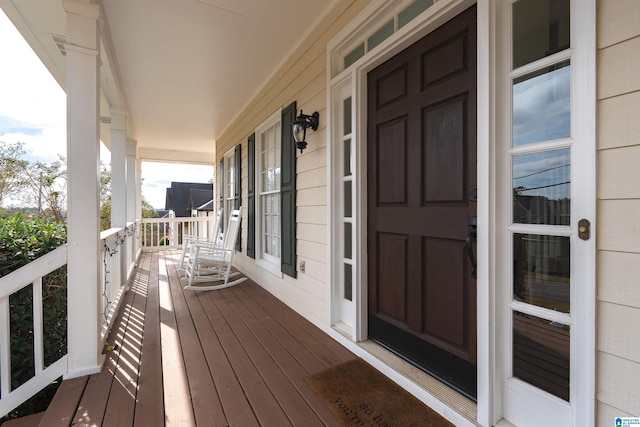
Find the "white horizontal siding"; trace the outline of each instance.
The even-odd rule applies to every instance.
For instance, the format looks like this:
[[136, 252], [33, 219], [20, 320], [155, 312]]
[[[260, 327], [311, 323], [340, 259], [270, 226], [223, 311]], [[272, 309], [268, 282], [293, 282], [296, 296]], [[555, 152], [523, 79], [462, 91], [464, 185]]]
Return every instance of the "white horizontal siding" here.
[[599, 59], [597, 71], [599, 75], [598, 82], [598, 96], [602, 99], [634, 92], [640, 90], [640, 56], [636, 54], [640, 51], [640, 37], [631, 39], [604, 49], [599, 52]]
[[[598, 305], [598, 311], [600, 318], [597, 332], [599, 337], [597, 347], [599, 351], [604, 352], [624, 358], [631, 362], [640, 363], [640, 309], [633, 307], [606, 302], [600, 302]], [[614, 323], [618, 327], [607, 329], [607, 325], [613, 325]]]
[[597, 297], [599, 301], [609, 302], [632, 307], [640, 307], [640, 254], [636, 253], [613, 252], [607, 251], [600, 251], [599, 256], [598, 283], [599, 284]]
[[[308, 148], [302, 153], [297, 153], [296, 177], [297, 199], [297, 262], [298, 274], [296, 279], [281, 275], [276, 275], [257, 266], [254, 260], [246, 256], [247, 226], [242, 226], [242, 252], [235, 257], [237, 267], [288, 305], [318, 326], [326, 328], [328, 324], [327, 244], [327, 162], [326, 49], [327, 42], [368, 4], [371, 0], [345, 0], [337, 3], [335, 7], [274, 75], [270, 82], [265, 85], [244, 110], [217, 141], [218, 163], [221, 154], [225, 153], [239, 142], [243, 143], [242, 152], [242, 169], [243, 206], [247, 206], [248, 154], [246, 140], [256, 127], [275, 112], [295, 101], [298, 109], [302, 109], [307, 115], [317, 110], [320, 115], [319, 129], [307, 134]], [[305, 263], [304, 272], [300, 271], [300, 261]], [[243, 213], [243, 222], [248, 220], [246, 209]]]
[[640, 387], [638, 387], [638, 378], [640, 378], [640, 364], [629, 360], [606, 353], [600, 352], [597, 379], [598, 384], [597, 397], [599, 401], [620, 410], [638, 417], [640, 413]]
[[598, 42], [598, 48], [604, 48], [613, 45], [637, 36], [640, 25], [640, 3], [636, 0], [599, 0], [597, 4], [598, 20], [597, 18]]
[[600, 101], [598, 104], [598, 148], [603, 149], [637, 145], [640, 140], [640, 120], [638, 120], [638, 111], [640, 111], [640, 91], [622, 96], [618, 96]]
[[597, 321], [597, 375], [598, 425], [614, 425], [613, 418], [619, 416], [640, 416], [640, 347], [640, 242], [640, 121], [638, 117], [640, 106], [640, 2], [633, 0], [599, 0], [597, 21], [598, 123], [598, 238], [597, 293], [598, 302]]

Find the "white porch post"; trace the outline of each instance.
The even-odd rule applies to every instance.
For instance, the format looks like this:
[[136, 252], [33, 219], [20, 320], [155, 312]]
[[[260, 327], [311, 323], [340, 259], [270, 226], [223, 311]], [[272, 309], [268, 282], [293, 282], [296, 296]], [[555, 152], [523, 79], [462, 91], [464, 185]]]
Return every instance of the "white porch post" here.
[[99, 47], [98, 25], [99, 7], [87, 0], [64, 0], [63, 5], [66, 12], [68, 33], [66, 49], [67, 79], [67, 120], [68, 196], [68, 372], [64, 378], [71, 378], [99, 372], [102, 360], [100, 348], [100, 302], [99, 295], [100, 271], [99, 226]]
[[137, 207], [140, 203], [138, 201], [140, 189], [139, 182], [139, 175], [137, 165], [137, 142], [132, 140], [127, 140], [126, 145], [126, 222], [133, 222], [139, 217], [136, 215]]
[[123, 112], [116, 109], [111, 109], [111, 227], [125, 227], [127, 219], [127, 170], [126, 163], [127, 159], [126, 122], [126, 116]]
[[142, 183], [141, 172], [141, 166], [142, 160], [138, 158], [136, 161], [136, 183], [135, 183], [137, 191], [136, 192], [136, 202], [135, 204], [136, 210], [135, 214], [137, 218], [142, 218], [142, 213], [141, 204], [142, 200], [141, 187]]
[[[135, 222], [137, 218], [136, 214], [139, 204], [138, 200], [140, 191], [139, 182], [139, 174], [137, 168], [137, 142], [132, 140], [127, 140], [126, 145], [126, 173], [127, 177], [126, 182], [126, 219], [128, 223]], [[132, 265], [136, 263], [136, 258], [139, 247], [139, 240], [134, 238], [130, 240], [131, 244], [127, 249], [129, 256], [128, 264]]]

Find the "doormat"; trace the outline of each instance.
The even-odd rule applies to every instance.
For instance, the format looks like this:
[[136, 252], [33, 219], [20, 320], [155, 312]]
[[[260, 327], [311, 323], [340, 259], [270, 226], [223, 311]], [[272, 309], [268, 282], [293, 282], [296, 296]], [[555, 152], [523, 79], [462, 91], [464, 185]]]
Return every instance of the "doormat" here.
[[305, 377], [307, 383], [334, 414], [346, 426], [372, 426], [379, 427], [390, 426], [453, 427], [454, 425], [425, 405], [412, 395], [360, 358], [327, 369], [319, 373]]

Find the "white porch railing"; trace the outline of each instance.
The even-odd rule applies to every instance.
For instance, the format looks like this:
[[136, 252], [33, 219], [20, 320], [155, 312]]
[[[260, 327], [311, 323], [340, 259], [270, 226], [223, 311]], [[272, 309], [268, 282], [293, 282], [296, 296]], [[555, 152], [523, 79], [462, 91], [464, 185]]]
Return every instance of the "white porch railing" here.
[[182, 245], [184, 236], [210, 237], [212, 233], [215, 220], [214, 216], [206, 217], [185, 217], [163, 218], [146, 218], [142, 219], [142, 242], [143, 250], [164, 250], [180, 248]]
[[[64, 245], [0, 279], [0, 416], [8, 413], [27, 400], [67, 371], [67, 354], [45, 367], [44, 357], [43, 294], [42, 289], [43, 277], [67, 264], [67, 246]], [[33, 377], [12, 391], [10, 307], [10, 296], [29, 286], [33, 286], [33, 352], [34, 370]]]
[[[10, 412], [68, 371], [66, 354], [45, 366], [44, 354], [43, 295], [43, 278], [52, 272], [67, 264], [67, 245], [64, 245], [0, 279], [0, 417]], [[100, 320], [102, 327], [100, 348], [104, 345], [129, 279], [134, 270], [136, 260], [140, 252], [140, 238], [141, 222], [137, 221], [124, 228], [107, 230], [101, 234], [102, 254], [102, 280], [98, 284], [102, 298]], [[29, 286], [33, 286], [33, 351], [34, 369], [33, 376], [17, 388], [12, 389], [10, 296]], [[67, 313], [75, 308], [67, 306]]]
[[114, 315], [119, 309], [122, 295], [134, 269], [136, 261], [140, 251], [139, 239], [140, 221], [128, 224], [126, 228], [113, 228], [102, 232], [100, 237], [102, 250], [101, 258], [102, 262], [101, 305], [102, 326], [101, 339], [105, 341], [114, 319]]

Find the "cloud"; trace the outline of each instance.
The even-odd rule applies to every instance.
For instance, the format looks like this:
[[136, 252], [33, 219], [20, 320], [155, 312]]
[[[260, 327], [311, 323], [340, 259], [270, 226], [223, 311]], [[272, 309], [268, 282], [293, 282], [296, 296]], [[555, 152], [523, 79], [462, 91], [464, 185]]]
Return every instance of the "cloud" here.
[[59, 154], [66, 155], [66, 96], [64, 92], [34, 52], [2, 11], [0, 11], [0, 55], [4, 63], [0, 70], [0, 138], [6, 142], [23, 142], [29, 159], [33, 161], [51, 162], [57, 160]]
[[570, 136], [571, 101], [570, 96], [570, 67], [566, 66], [561, 68], [531, 77], [514, 85], [513, 92], [513, 145], [517, 146], [537, 142], [562, 138]]
[[[0, 56], [3, 64], [0, 68], [0, 139], [6, 142], [24, 142], [27, 160], [49, 163], [58, 160], [59, 155], [67, 156], [66, 111], [66, 95], [60, 86], [3, 12], [0, 9]], [[213, 166], [201, 166], [166, 163], [143, 162], [142, 167], [143, 186], [142, 195], [156, 208], [164, 208], [166, 189], [172, 181], [201, 182], [209, 182], [213, 177]], [[102, 163], [110, 167], [110, 152], [101, 144], [100, 155]]]
[[12, 134], [14, 133], [32, 136], [37, 136], [42, 134], [43, 128], [37, 125], [32, 124], [24, 122], [14, 119], [10, 117], [0, 115], [0, 134], [4, 134], [8, 133]]

